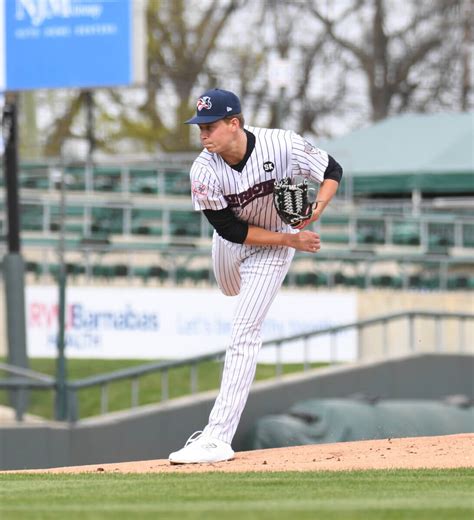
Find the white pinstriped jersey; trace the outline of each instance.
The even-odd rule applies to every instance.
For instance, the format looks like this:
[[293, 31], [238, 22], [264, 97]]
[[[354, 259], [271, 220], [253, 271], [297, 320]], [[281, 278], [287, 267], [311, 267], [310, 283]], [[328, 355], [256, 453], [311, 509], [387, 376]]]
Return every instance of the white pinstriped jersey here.
[[300, 176], [319, 184], [323, 181], [326, 168], [328, 164], [328, 154], [312, 145], [295, 132], [276, 129], [269, 129], [246, 126], [247, 130], [256, 136], [255, 147], [241, 172], [234, 170], [217, 154], [203, 150], [193, 163], [190, 173], [193, 206], [195, 210], [219, 210], [229, 207], [241, 221], [273, 231], [293, 231], [291, 227], [282, 222], [274, 208], [272, 195], [274, 182], [286, 177]]
[[[236, 431], [255, 373], [258, 354], [261, 344], [261, 328], [266, 315], [289, 269], [295, 250], [284, 246], [252, 246], [227, 241], [214, 232], [212, 254], [214, 271], [217, 283], [222, 292], [228, 296], [240, 295], [234, 316], [230, 344], [227, 350], [220, 391], [210, 415], [208, 424], [203, 432], [230, 444]], [[299, 232], [282, 222], [273, 206], [273, 188], [275, 181], [288, 177], [300, 176], [317, 183], [322, 183], [328, 163], [327, 153], [314, 147], [294, 132], [281, 130], [246, 127], [255, 137], [255, 146], [241, 172], [232, 169], [219, 155], [203, 150], [194, 162], [190, 172], [193, 206], [195, 210], [221, 210], [229, 207], [240, 220], [272, 231]]]

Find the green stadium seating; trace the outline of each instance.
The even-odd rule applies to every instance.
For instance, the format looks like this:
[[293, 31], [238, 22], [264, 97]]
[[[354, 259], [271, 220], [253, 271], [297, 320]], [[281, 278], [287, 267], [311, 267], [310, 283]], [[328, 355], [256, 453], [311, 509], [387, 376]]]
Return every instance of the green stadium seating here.
[[396, 222], [394, 225], [392, 240], [394, 244], [405, 245], [420, 245], [420, 234], [419, 225], [415, 222]]
[[384, 221], [381, 217], [380, 220], [368, 219], [357, 219], [357, 243], [364, 244], [383, 244], [385, 241], [385, 225]]
[[[59, 189], [53, 168], [45, 163], [21, 165], [20, 187], [25, 190], [21, 202], [22, 244], [26, 250], [44, 248], [56, 253], [60, 245], [59, 232], [64, 222], [65, 244], [67, 251], [83, 251], [86, 245], [91, 251], [99, 250], [103, 259], [88, 260], [93, 276], [110, 280], [127, 277], [158, 281], [173, 280], [179, 283], [199, 283], [209, 281], [211, 276], [208, 268], [196, 269], [181, 266], [170, 272], [154, 264], [150, 256], [149, 266], [135, 266], [124, 258], [108, 256], [109, 248], [133, 257], [136, 250], [149, 254], [175, 248], [188, 252], [209, 246], [212, 228], [200, 214], [191, 209], [188, 166], [178, 168], [173, 165], [141, 166], [94, 166], [92, 178], [93, 193], [85, 192], [86, 175], [83, 164], [67, 166], [66, 206], [62, 209], [59, 203]], [[406, 214], [406, 205], [398, 207], [379, 201], [374, 205], [366, 203], [343, 210], [330, 207], [315, 226], [320, 233], [324, 247], [346, 263], [351, 262], [351, 255], [365, 254], [371, 263], [383, 255], [407, 253], [411, 263], [418, 266], [419, 272], [404, 279], [392, 271], [374, 276], [355, 273], [338, 266], [321, 267], [321, 255], [317, 257], [318, 265], [305, 272], [289, 272], [285, 285], [320, 287], [328, 286], [398, 288], [405, 286], [420, 290], [435, 290], [447, 283], [449, 290], [468, 290], [473, 288], [474, 280], [468, 259], [459, 274], [440, 274], [439, 260], [432, 265], [422, 264], [428, 257], [452, 259], [456, 254], [472, 258], [474, 245], [474, 211], [423, 210], [419, 216]], [[26, 271], [39, 278], [45, 271], [55, 276], [59, 269], [49, 261], [39, 262], [36, 254], [27, 262]], [[87, 271], [80, 264], [68, 261], [68, 276], [82, 275]], [[1, 200], [4, 228], [6, 220], [5, 202]]]
[[472, 248], [474, 248], [474, 224], [467, 224], [463, 226], [463, 247]]
[[349, 244], [350, 241], [348, 233], [327, 233], [323, 231], [322, 231], [320, 235], [321, 235], [321, 241], [325, 243], [342, 244]]

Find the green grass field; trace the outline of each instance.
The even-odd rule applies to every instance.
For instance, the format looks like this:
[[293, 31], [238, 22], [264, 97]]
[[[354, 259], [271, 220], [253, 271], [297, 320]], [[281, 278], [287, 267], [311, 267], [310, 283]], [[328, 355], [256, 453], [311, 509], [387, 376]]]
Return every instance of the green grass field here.
[[[74, 380], [148, 363], [152, 360], [121, 359], [117, 360], [85, 359], [69, 359], [68, 364], [68, 380]], [[35, 390], [30, 393], [28, 413], [49, 419], [54, 417], [54, 394], [50, 391]], [[140, 384], [139, 405], [161, 402], [161, 376], [156, 373], [140, 377]], [[131, 398], [131, 381], [116, 381], [109, 386], [109, 411], [115, 411], [125, 409], [130, 406]], [[176, 398], [190, 393], [190, 367], [182, 367], [169, 371], [169, 398]], [[198, 391], [217, 389], [220, 381], [221, 364], [216, 362], [207, 362], [199, 365], [198, 374]], [[100, 386], [79, 391], [79, 405], [81, 418], [93, 416], [100, 413]], [[39, 372], [51, 375], [55, 374], [55, 359], [33, 358], [30, 361], [30, 368]], [[259, 364], [257, 368], [256, 379], [261, 380], [275, 376], [275, 365]], [[286, 364], [282, 366], [284, 374], [302, 371], [304, 365], [298, 364]], [[7, 392], [0, 390], [0, 405], [6, 405], [8, 401]], [[313, 368], [326, 364], [312, 364]], [[0, 370], [0, 378], [7, 376]]]
[[258, 520], [338, 520], [342, 519], [359, 520], [449, 520], [472, 519], [474, 515], [473, 495], [474, 469], [457, 469], [453, 470], [412, 470], [337, 472], [249, 473], [167, 474], [70, 474], [0, 475], [0, 518], [7, 520], [42, 519], [109, 519], [126, 520], [130, 519], [231, 520], [253, 519]]

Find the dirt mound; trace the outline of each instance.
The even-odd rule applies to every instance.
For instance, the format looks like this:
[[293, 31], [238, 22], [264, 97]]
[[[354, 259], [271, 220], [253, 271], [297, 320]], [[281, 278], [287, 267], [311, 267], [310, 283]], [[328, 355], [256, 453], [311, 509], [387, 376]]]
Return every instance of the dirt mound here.
[[474, 434], [460, 434], [455, 435], [375, 440], [302, 446], [241, 452], [236, 453], [235, 459], [227, 462], [211, 464], [172, 465], [166, 460], [154, 460], [58, 468], [46, 470], [31, 470], [28, 472], [68, 473], [91, 472], [146, 473], [160, 472], [165, 473], [219, 472], [276, 471], [316, 471], [320, 470], [339, 471], [375, 469], [416, 468], [441, 468], [474, 467]]

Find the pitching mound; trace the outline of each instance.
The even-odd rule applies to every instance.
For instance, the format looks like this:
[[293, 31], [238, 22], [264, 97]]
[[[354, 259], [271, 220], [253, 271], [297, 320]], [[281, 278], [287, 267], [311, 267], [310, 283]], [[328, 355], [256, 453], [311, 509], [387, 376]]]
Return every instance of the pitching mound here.
[[154, 472], [167, 473], [275, 471], [314, 471], [323, 470], [336, 471], [404, 468], [408, 469], [423, 468], [443, 468], [474, 467], [474, 434], [460, 434], [457, 435], [389, 439], [302, 446], [241, 452], [236, 453], [235, 459], [227, 462], [211, 464], [172, 465], [166, 460], [155, 460], [58, 468], [46, 470], [31, 470], [28, 472], [68, 473], [101, 472], [136, 473], [150, 473]]

